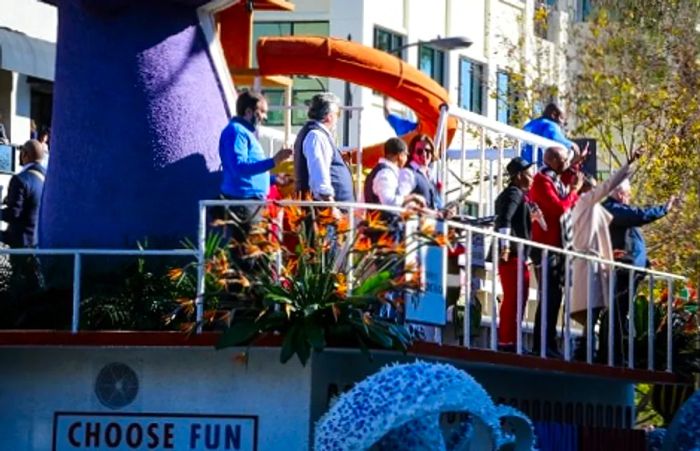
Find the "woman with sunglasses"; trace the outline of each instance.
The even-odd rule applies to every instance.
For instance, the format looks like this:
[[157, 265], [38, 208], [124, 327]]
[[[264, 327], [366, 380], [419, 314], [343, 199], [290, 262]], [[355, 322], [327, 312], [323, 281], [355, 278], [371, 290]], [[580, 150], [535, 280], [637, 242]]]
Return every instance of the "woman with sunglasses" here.
[[424, 199], [424, 204], [427, 208], [435, 210], [439, 205], [439, 195], [438, 190], [430, 174], [430, 164], [434, 158], [435, 147], [431, 138], [423, 133], [414, 137], [409, 144], [409, 150], [408, 161], [405, 167], [401, 170], [399, 178], [402, 192], [408, 192], [420, 196]]

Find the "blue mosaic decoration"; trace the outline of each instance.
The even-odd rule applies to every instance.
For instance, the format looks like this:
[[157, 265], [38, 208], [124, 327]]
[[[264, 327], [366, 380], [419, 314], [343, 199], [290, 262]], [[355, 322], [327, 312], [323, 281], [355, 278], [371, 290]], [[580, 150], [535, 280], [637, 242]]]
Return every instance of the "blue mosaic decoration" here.
[[683, 451], [700, 450], [700, 390], [697, 390], [683, 405], [674, 417], [666, 432], [663, 449], [665, 451]]
[[[426, 450], [499, 449], [506, 444], [515, 451], [532, 450], [534, 441], [533, 428], [529, 419], [516, 409], [505, 406], [496, 406], [481, 385], [465, 372], [450, 365], [418, 362], [410, 364], [389, 365], [356, 385], [353, 389], [339, 397], [337, 401], [316, 425], [314, 446], [315, 450], [378, 450]], [[464, 412], [470, 414], [471, 421], [460, 423], [445, 436], [440, 426], [440, 415], [444, 412]]]

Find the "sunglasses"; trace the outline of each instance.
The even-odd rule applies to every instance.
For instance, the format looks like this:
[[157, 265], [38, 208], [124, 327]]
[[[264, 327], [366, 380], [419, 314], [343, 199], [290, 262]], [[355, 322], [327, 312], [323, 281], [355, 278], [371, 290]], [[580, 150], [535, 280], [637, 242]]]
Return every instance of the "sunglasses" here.
[[415, 151], [416, 154], [428, 155], [432, 155], [433, 153], [433, 149], [425, 147], [426, 148], [416, 148]]

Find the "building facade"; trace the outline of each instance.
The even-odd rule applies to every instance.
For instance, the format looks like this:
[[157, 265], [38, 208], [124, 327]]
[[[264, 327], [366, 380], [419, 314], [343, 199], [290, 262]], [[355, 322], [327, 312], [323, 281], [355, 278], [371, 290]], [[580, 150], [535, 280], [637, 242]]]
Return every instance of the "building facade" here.
[[[558, 92], [566, 91], [565, 47], [570, 23], [581, 18], [585, 2], [579, 0], [384, 0], [380, 2], [367, 0], [297, 0], [294, 12], [256, 12], [253, 38], [269, 35], [324, 35], [350, 39], [368, 46], [395, 52], [410, 64], [414, 65], [444, 86], [448, 91], [453, 104], [495, 120], [510, 122], [510, 111], [513, 95], [510, 74], [521, 66], [527, 68], [526, 80], [537, 80], [557, 87]], [[393, 132], [382, 117], [383, 94], [353, 84], [348, 91], [342, 80], [296, 78], [294, 84], [293, 102], [299, 104], [323, 88], [329, 89], [355, 107], [362, 107], [362, 146], [386, 139]], [[422, 43], [443, 37], [464, 36], [474, 43], [469, 47], [450, 51]], [[357, 119], [356, 114], [340, 134], [345, 144], [357, 145]], [[273, 104], [282, 102], [283, 95], [273, 90], [267, 93]], [[302, 110], [296, 114], [294, 124], [299, 125], [304, 119]], [[398, 104], [393, 109], [403, 110]], [[401, 112], [410, 117], [410, 111]]]

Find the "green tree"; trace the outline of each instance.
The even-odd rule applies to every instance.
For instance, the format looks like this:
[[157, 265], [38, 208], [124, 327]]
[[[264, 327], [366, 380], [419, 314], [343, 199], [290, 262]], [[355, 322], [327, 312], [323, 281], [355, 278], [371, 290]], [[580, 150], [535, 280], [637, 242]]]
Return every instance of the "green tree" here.
[[654, 223], [645, 230], [650, 255], [657, 268], [690, 275], [696, 283], [700, 277], [700, 250], [696, 245], [700, 240], [700, 103], [697, 96], [700, 91], [700, 74], [698, 62], [700, 51], [700, 35], [697, 28], [700, 20], [700, 2], [696, 0], [599, 0], [587, 22], [575, 30], [568, 55], [568, 64], [574, 74], [571, 78], [569, 97], [576, 123], [574, 135], [592, 137], [598, 140], [599, 158], [612, 162], [613, 168], [626, 162], [635, 148], [643, 146], [647, 152], [634, 179], [636, 203], [662, 203], [672, 194], [679, 194], [683, 202], [667, 219]]

